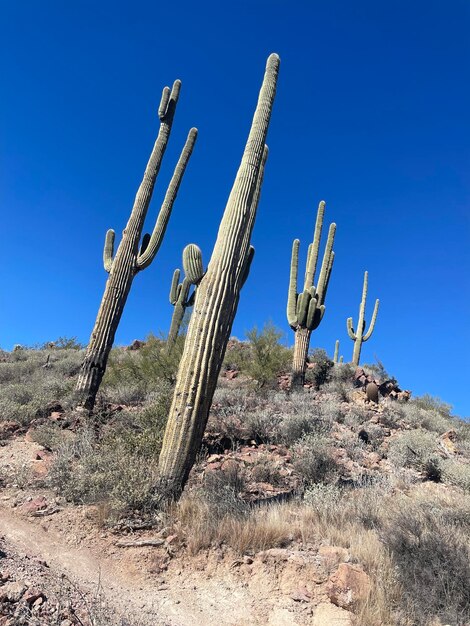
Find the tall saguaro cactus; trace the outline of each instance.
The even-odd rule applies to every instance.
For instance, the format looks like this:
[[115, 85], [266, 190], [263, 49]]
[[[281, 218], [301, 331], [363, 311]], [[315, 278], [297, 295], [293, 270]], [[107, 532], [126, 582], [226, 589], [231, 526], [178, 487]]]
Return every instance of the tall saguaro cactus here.
[[180, 90], [181, 82], [176, 80], [171, 91], [168, 87], [164, 88], [158, 112], [160, 120], [160, 128], [140, 186], [137, 192], [131, 214], [113, 259], [115, 232], [109, 229], [106, 235], [103, 257], [105, 269], [109, 274], [104, 293], [76, 386], [76, 394], [79, 405], [89, 410], [93, 408], [98, 390], [105, 372], [108, 358], [127, 298], [135, 275], [149, 265], [156, 255], [163, 239], [165, 232], [178, 191], [197, 136], [197, 130], [193, 128], [189, 133], [170, 182], [151, 236], [144, 235], [139, 252], [139, 243], [155, 183], [169, 138]]
[[318, 208], [313, 240], [308, 249], [307, 261], [304, 282], [304, 288], [301, 294], [297, 292], [299, 244], [298, 238], [293, 243], [287, 309], [287, 321], [295, 333], [295, 340], [292, 371], [292, 386], [303, 385], [311, 333], [319, 326], [325, 312], [325, 299], [334, 259], [333, 245], [336, 228], [335, 222], [330, 225], [317, 286], [313, 285], [318, 261], [319, 251], [325, 208], [325, 202], [321, 201]]
[[[176, 269], [173, 275], [170, 291], [169, 299], [174, 308], [169, 334], [167, 340], [167, 351], [171, 352], [176, 340], [187, 308], [193, 306], [195, 298], [196, 290], [198, 284], [204, 275], [201, 250], [194, 244], [189, 244], [183, 251], [183, 268], [185, 272], [185, 276], [181, 284], [179, 282], [180, 274], [180, 270]], [[191, 285], [195, 285], [195, 290], [189, 295]]]
[[251, 128], [239, 169], [222, 218], [213, 252], [206, 272], [197, 287], [194, 306], [187, 333], [159, 461], [159, 471], [163, 481], [177, 498], [183, 488], [200, 447], [210, 408], [238, 304], [241, 288], [247, 276], [253, 253], [250, 243], [262, 182], [267, 151], [265, 144], [276, 88], [280, 57], [274, 54], [268, 58], [265, 74]]
[[359, 363], [362, 343], [369, 339], [374, 329], [379, 305], [379, 299], [376, 300], [371, 321], [368, 331], [364, 334], [366, 325], [365, 316], [365, 312], [368, 284], [368, 272], [365, 270], [364, 277], [362, 297], [359, 309], [359, 318], [356, 332], [354, 332], [352, 318], [347, 318], [347, 328], [349, 337], [354, 341], [354, 347], [352, 364], [358, 367]]

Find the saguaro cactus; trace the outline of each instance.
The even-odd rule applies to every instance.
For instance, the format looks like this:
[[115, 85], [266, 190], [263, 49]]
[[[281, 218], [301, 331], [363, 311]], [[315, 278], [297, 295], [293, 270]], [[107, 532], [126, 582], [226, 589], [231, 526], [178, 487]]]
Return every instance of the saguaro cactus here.
[[250, 132], [238, 172], [223, 215], [214, 249], [206, 272], [197, 287], [194, 306], [187, 333], [159, 461], [159, 470], [164, 484], [177, 497], [183, 488], [200, 447], [218, 377], [238, 304], [240, 291], [247, 276], [253, 255], [250, 239], [255, 219], [267, 152], [265, 142], [275, 95], [279, 64], [279, 57], [274, 54], [268, 58], [266, 70]]
[[335, 347], [333, 361], [335, 364], [338, 363], [339, 348], [339, 344], [340, 344], [339, 340], [336, 340], [335, 345]]
[[354, 347], [352, 364], [358, 367], [359, 363], [362, 343], [369, 339], [374, 329], [379, 305], [379, 299], [376, 300], [370, 325], [368, 331], [364, 334], [365, 326], [366, 328], [365, 312], [368, 284], [368, 272], [365, 270], [364, 277], [362, 297], [359, 309], [359, 318], [356, 332], [354, 332], [352, 318], [347, 318], [347, 328], [349, 337], [354, 341]]
[[[180, 270], [176, 269], [173, 275], [169, 299], [174, 308], [169, 334], [167, 340], [167, 351], [171, 352], [176, 340], [187, 308], [193, 306], [194, 302], [197, 285], [204, 275], [202, 260], [202, 253], [198, 246], [190, 244], [183, 250], [183, 268], [185, 272], [185, 276], [181, 284], [179, 282], [180, 274]], [[191, 285], [195, 285], [195, 290], [189, 295]]]
[[108, 230], [106, 236], [103, 257], [105, 269], [109, 274], [104, 293], [76, 386], [77, 403], [88, 410], [93, 408], [98, 390], [105, 372], [107, 361], [124, 307], [135, 275], [149, 265], [153, 261], [163, 239], [177, 193], [193, 148], [197, 135], [195, 127], [190, 131], [169, 185], [151, 236], [144, 235], [139, 252], [139, 243], [155, 183], [169, 138], [181, 84], [178, 79], [171, 90], [167, 87], [164, 88], [158, 112], [160, 120], [160, 128], [140, 186], [137, 192], [131, 214], [114, 258], [113, 257], [115, 234], [113, 230]]
[[287, 319], [295, 334], [295, 341], [292, 372], [292, 386], [303, 385], [311, 333], [319, 326], [325, 312], [325, 299], [334, 259], [333, 245], [336, 228], [335, 222], [330, 225], [317, 286], [313, 285], [318, 259], [325, 207], [325, 202], [321, 201], [318, 208], [313, 240], [308, 249], [307, 260], [303, 292], [297, 293], [299, 242], [297, 238], [293, 243], [287, 309]]

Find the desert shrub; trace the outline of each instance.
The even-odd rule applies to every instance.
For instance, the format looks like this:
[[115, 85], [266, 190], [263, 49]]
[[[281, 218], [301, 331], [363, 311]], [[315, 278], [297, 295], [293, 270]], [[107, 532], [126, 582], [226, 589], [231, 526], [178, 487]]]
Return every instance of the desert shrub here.
[[221, 470], [206, 472], [202, 486], [197, 495], [206, 503], [217, 520], [229, 515], [237, 517], [248, 514], [249, 510], [249, 505], [241, 496], [245, 483], [244, 477], [238, 465], [234, 464]]
[[64, 432], [61, 427], [54, 422], [48, 421], [36, 427], [32, 433], [32, 439], [47, 449], [53, 451], [58, 450], [65, 439]]
[[270, 386], [273, 387], [277, 385], [277, 375], [288, 368], [291, 357], [291, 351], [278, 342], [283, 336], [283, 332], [279, 330], [271, 323], [266, 323], [260, 332], [256, 327], [246, 333], [249, 349], [242, 351], [238, 357], [240, 370], [251, 378], [255, 383], [258, 389]]
[[440, 434], [450, 429], [453, 425], [451, 417], [443, 415], [442, 413], [434, 408], [424, 408], [419, 401], [415, 399], [408, 402], [400, 407], [401, 409], [400, 413], [404, 422], [415, 428], [422, 428]]
[[441, 459], [439, 464], [442, 480], [459, 487], [466, 491], [470, 492], [470, 464], [451, 459]]
[[382, 382], [386, 381], [390, 381], [397, 385], [397, 379], [389, 374], [385, 368], [383, 363], [378, 359], [375, 364], [363, 364], [362, 366], [366, 373], [371, 375], [375, 378]]
[[336, 509], [343, 495], [341, 488], [334, 484], [312, 483], [305, 490], [303, 498], [306, 505], [327, 516]]
[[179, 335], [172, 350], [168, 353], [165, 341], [154, 336], [150, 335], [146, 340], [144, 345], [137, 351], [118, 348], [112, 350], [103, 382], [103, 390], [106, 394], [119, 393], [119, 388], [124, 389], [134, 388], [137, 395], [141, 395], [150, 390], [156, 382], [162, 380], [174, 384], [184, 345], [185, 336]]
[[315, 387], [318, 388], [326, 382], [327, 382], [330, 372], [334, 365], [333, 363], [324, 349], [316, 348], [309, 356], [309, 363], [314, 366], [307, 368], [305, 378], [306, 382], [310, 382], [314, 383]]
[[331, 446], [331, 442], [327, 437], [309, 434], [305, 436], [293, 446], [292, 453], [292, 460], [295, 470], [299, 473], [303, 480], [305, 485], [308, 486], [313, 483], [324, 482], [332, 482], [337, 476], [339, 472], [339, 468], [332, 455]]
[[[401, 498], [394, 508], [389, 507], [384, 525], [381, 530], [381, 538], [386, 547], [391, 553], [396, 566], [396, 571], [404, 591], [404, 601], [411, 623], [421, 626], [428, 626], [433, 618], [440, 617], [441, 623], [466, 624], [470, 618], [470, 546], [468, 538], [468, 528], [462, 526], [463, 520], [455, 517], [452, 510], [455, 505], [448, 507], [434, 500], [430, 502]], [[468, 507], [465, 516], [467, 526], [469, 518]]]
[[338, 406], [334, 401], [328, 400], [321, 402], [313, 401], [311, 395], [301, 392], [295, 392], [286, 397], [280, 408], [282, 419], [279, 424], [278, 429], [278, 435], [280, 440], [289, 445], [293, 444], [304, 436], [310, 433], [314, 433], [325, 436], [330, 433], [334, 421], [338, 411]]
[[128, 411], [119, 413], [113, 422], [103, 425], [99, 438], [91, 427], [85, 427], [71, 440], [63, 441], [58, 447], [56, 457], [50, 472], [51, 485], [67, 499], [74, 502], [91, 504], [106, 501], [112, 502], [115, 508], [123, 512], [136, 509], [145, 513], [150, 513], [161, 506], [163, 498], [156, 469], [171, 396], [169, 385], [166, 391], [154, 392], [147, 403], [137, 411]]
[[279, 427], [282, 421], [282, 416], [277, 412], [268, 407], [259, 410], [246, 413], [244, 417], [243, 425], [246, 437], [262, 443], [268, 443], [274, 441], [278, 438]]
[[388, 457], [392, 463], [398, 467], [403, 467], [414, 468], [423, 471], [430, 459], [434, 458], [436, 450], [436, 436], [424, 430], [413, 430], [407, 431], [390, 441]]
[[444, 402], [440, 398], [427, 394], [423, 394], [422, 396], [418, 396], [413, 399], [413, 404], [426, 411], [436, 411], [444, 417], [450, 418], [450, 412], [453, 406]]
[[77, 351], [82, 349], [86, 346], [77, 341], [77, 337], [72, 337], [60, 336], [56, 340], [44, 343], [41, 347], [42, 350], [52, 349], [55, 350], [75, 350]]

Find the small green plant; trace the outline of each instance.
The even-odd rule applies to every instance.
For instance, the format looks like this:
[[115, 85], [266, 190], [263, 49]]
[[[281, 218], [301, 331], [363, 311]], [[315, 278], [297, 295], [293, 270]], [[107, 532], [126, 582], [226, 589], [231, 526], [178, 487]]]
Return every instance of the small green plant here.
[[268, 386], [275, 387], [277, 382], [277, 375], [288, 368], [292, 353], [278, 342], [283, 337], [283, 333], [271, 323], [266, 323], [260, 332], [256, 326], [246, 333], [250, 348], [245, 355], [245, 360], [242, 366], [242, 370], [255, 381], [257, 388], [262, 388]]
[[322, 385], [327, 382], [330, 372], [334, 365], [333, 363], [324, 349], [317, 348], [313, 350], [309, 358], [310, 366], [307, 370], [305, 378], [306, 382], [313, 382], [316, 388], [318, 388]]

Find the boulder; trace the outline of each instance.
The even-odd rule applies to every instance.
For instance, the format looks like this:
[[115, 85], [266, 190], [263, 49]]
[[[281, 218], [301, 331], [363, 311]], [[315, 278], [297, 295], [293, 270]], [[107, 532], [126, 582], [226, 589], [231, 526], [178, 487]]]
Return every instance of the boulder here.
[[329, 603], [322, 603], [317, 606], [313, 617], [312, 626], [354, 626], [356, 622], [355, 617], [352, 613]]
[[341, 563], [336, 571], [330, 578], [326, 587], [326, 592], [332, 603], [343, 608], [355, 606], [360, 601], [365, 601], [370, 593], [371, 583], [369, 576], [359, 566], [346, 563]]

